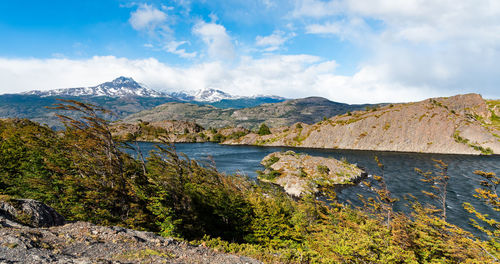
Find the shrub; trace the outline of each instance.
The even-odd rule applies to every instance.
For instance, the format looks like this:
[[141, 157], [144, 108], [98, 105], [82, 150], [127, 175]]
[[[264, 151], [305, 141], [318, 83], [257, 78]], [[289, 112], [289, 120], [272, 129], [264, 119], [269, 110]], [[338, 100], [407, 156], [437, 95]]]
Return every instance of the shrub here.
[[327, 166], [323, 165], [318, 165], [317, 168], [318, 172], [320, 172], [322, 174], [329, 174], [330, 170]]
[[271, 134], [271, 132], [268, 126], [264, 123], [259, 127], [258, 133], [260, 136], [267, 135]]
[[212, 141], [218, 143], [222, 142], [226, 139], [225, 136], [219, 133], [217, 133], [213, 136]]

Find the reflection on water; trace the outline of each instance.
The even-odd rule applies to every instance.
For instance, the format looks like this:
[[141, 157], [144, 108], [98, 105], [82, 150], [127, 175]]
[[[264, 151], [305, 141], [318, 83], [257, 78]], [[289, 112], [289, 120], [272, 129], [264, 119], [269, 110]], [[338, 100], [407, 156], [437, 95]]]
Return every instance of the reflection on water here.
[[[477, 199], [473, 197], [474, 189], [480, 187], [479, 182], [480, 177], [472, 173], [476, 170], [481, 170], [500, 174], [500, 156], [445, 155], [436, 154], [403, 153], [370, 151], [311, 149], [298, 149], [282, 147], [234, 146], [229, 146], [212, 143], [176, 143], [176, 150], [186, 154], [189, 158], [210, 163], [214, 163], [219, 171], [230, 174], [237, 173], [243, 174], [256, 178], [256, 170], [263, 170], [260, 160], [271, 152], [291, 150], [316, 156], [331, 157], [338, 159], [344, 158], [348, 161], [366, 169], [369, 174], [379, 174], [380, 172], [374, 160], [375, 154], [384, 163], [386, 180], [389, 190], [397, 197], [402, 200], [395, 205], [396, 210], [406, 210], [406, 204], [403, 198], [406, 194], [412, 194], [422, 202], [433, 202], [420, 192], [424, 189], [429, 190], [429, 186], [420, 180], [420, 176], [413, 169], [418, 168], [424, 171], [435, 170], [433, 159], [441, 160], [449, 165], [448, 172], [450, 176], [448, 188], [448, 206], [447, 211], [448, 221], [476, 234], [475, 229], [468, 223], [470, 215], [463, 209], [462, 204], [468, 202], [474, 205], [479, 211], [488, 213], [496, 219], [500, 220], [498, 213], [480, 203]], [[357, 186], [343, 189], [339, 195], [339, 199], [344, 202], [350, 201], [355, 205], [359, 204], [357, 194], [369, 195], [368, 190], [362, 186]], [[140, 143], [145, 154], [154, 148], [154, 143]]]

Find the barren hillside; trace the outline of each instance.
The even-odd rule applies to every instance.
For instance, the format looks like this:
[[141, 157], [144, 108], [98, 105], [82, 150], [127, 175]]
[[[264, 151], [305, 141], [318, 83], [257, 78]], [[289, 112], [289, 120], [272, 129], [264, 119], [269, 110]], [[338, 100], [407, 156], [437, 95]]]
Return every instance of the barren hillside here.
[[412, 103], [388, 105], [380, 108], [367, 111], [358, 111], [336, 116], [312, 125], [301, 123], [275, 130], [272, 135], [260, 136], [252, 133], [239, 139], [226, 141], [225, 144], [251, 144], [273, 146], [289, 146], [323, 148], [330, 148], [411, 152], [470, 154], [495, 154], [500, 153], [500, 139], [497, 134], [493, 133], [496, 114], [492, 114], [491, 108], [479, 94], [467, 94], [443, 98], [433, 98], [418, 102]]

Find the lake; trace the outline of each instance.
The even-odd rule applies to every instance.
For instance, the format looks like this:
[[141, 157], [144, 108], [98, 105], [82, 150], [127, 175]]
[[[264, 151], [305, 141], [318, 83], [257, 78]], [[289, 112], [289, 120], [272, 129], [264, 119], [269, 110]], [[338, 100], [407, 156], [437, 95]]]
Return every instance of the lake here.
[[[396, 210], [406, 211], [406, 202], [402, 198], [407, 194], [411, 194], [417, 197], [421, 203], [432, 202], [429, 198], [422, 194], [421, 189], [430, 190], [429, 185], [421, 181], [421, 177], [415, 172], [414, 168], [419, 168], [424, 171], [435, 170], [433, 159], [441, 160], [449, 165], [448, 173], [450, 177], [447, 195], [447, 221], [477, 234], [476, 230], [469, 223], [470, 214], [464, 210], [462, 204], [467, 201], [472, 204], [481, 212], [485, 212], [493, 216], [496, 220], [500, 220], [500, 215], [490, 208], [484, 205], [477, 199], [473, 197], [475, 188], [479, 188], [480, 177], [474, 174], [475, 169], [500, 174], [500, 155], [490, 156], [455, 155], [408, 153], [327, 149], [316, 149], [281, 147], [235, 146], [221, 145], [214, 143], [175, 143], [177, 152], [182, 152], [190, 158], [205, 162], [214, 163], [219, 171], [229, 174], [239, 173], [255, 178], [257, 174], [256, 171], [264, 169], [260, 162], [266, 155], [273, 152], [291, 150], [312, 155], [346, 160], [366, 169], [367, 173], [380, 175], [380, 171], [373, 157], [378, 156], [380, 160], [385, 166], [385, 177], [389, 189], [394, 196], [401, 199], [395, 206]], [[338, 195], [340, 201], [346, 203], [350, 202], [356, 205], [360, 204], [357, 194], [369, 195], [370, 191], [362, 185], [357, 185], [342, 190]], [[156, 143], [141, 142], [140, 144], [142, 151], [146, 153], [153, 149]]]

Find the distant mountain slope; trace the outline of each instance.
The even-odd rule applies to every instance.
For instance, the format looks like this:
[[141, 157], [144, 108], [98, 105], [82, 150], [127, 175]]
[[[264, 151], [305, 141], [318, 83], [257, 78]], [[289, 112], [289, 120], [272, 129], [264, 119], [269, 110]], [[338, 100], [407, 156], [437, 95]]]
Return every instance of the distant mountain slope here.
[[312, 123], [317, 122], [323, 118], [356, 110], [363, 109], [369, 105], [351, 105], [333, 102], [324, 98], [316, 97], [309, 97], [309, 98], [289, 100], [284, 102], [265, 104], [249, 108], [235, 109], [222, 109], [207, 105], [198, 105], [194, 104], [173, 102], [162, 105], [155, 108], [131, 115], [125, 118], [123, 122], [133, 123], [140, 120], [149, 122], [153, 121], [172, 120], [187, 120], [196, 122], [206, 128], [211, 127], [241, 126], [252, 129], [264, 123], [271, 127], [276, 127], [289, 125], [297, 122]]
[[232, 99], [223, 99], [219, 101], [213, 102], [203, 102], [191, 101], [191, 103], [202, 105], [210, 105], [219, 108], [236, 108], [238, 109], [258, 106], [267, 103], [276, 103], [285, 101], [286, 99], [281, 97], [273, 96], [254, 96], [256, 97], [251, 97]]
[[300, 147], [352, 149], [367, 150], [464, 154], [485, 154], [500, 153], [500, 136], [493, 134], [488, 125], [498, 118], [492, 114], [492, 107], [490, 102], [490, 109], [479, 94], [468, 94], [444, 98], [433, 98], [414, 103], [388, 105], [368, 111], [358, 111], [347, 114], [339, 115], [312, 125], [301, 124], [278, 130], [274, 130], [272, 135], [261, 136], [251, 133], [239, 139], [226, 141], [225, 144], [242, 144], [276, 146], [295, 146]]
[[106, 117], [111, 120], [117, 120], [133, 113], [139, 112], [146, 109], [150, 109], [154, 107], [173, 100], [173, 99], [161, 97], [139, 97], [135, 96], [119, 97], [114, 97], [102, 96], [96, 97], [82, 96], [78, 97], [68, 96], [49, 96], [43, 97], [34, 95], [8, 94], [6, 95], [0, 95], [0, 118], [26, 118], [44, 124], [46, 124], [53, 128], [61, 127], [61, 125], [57, 117], [53, 116], [56, 112], [60, 114], [72, 114], [45, 108], [61, 102], [55, 99], [58, 98], [76, 100], [97, 105], [112, 111], [114, 115]]
[[26, 95], [35, 95], [43, 97], [54, 96], [97, 96], [120, 97], [128, 96], [149, 97], [170, 97], [170, 95], [147, 88], [130, 78], [121, 76], [110, 82], [106, 82], [92, 87], [65, 88], [43, 91], [36, 90], [22, 93]]

